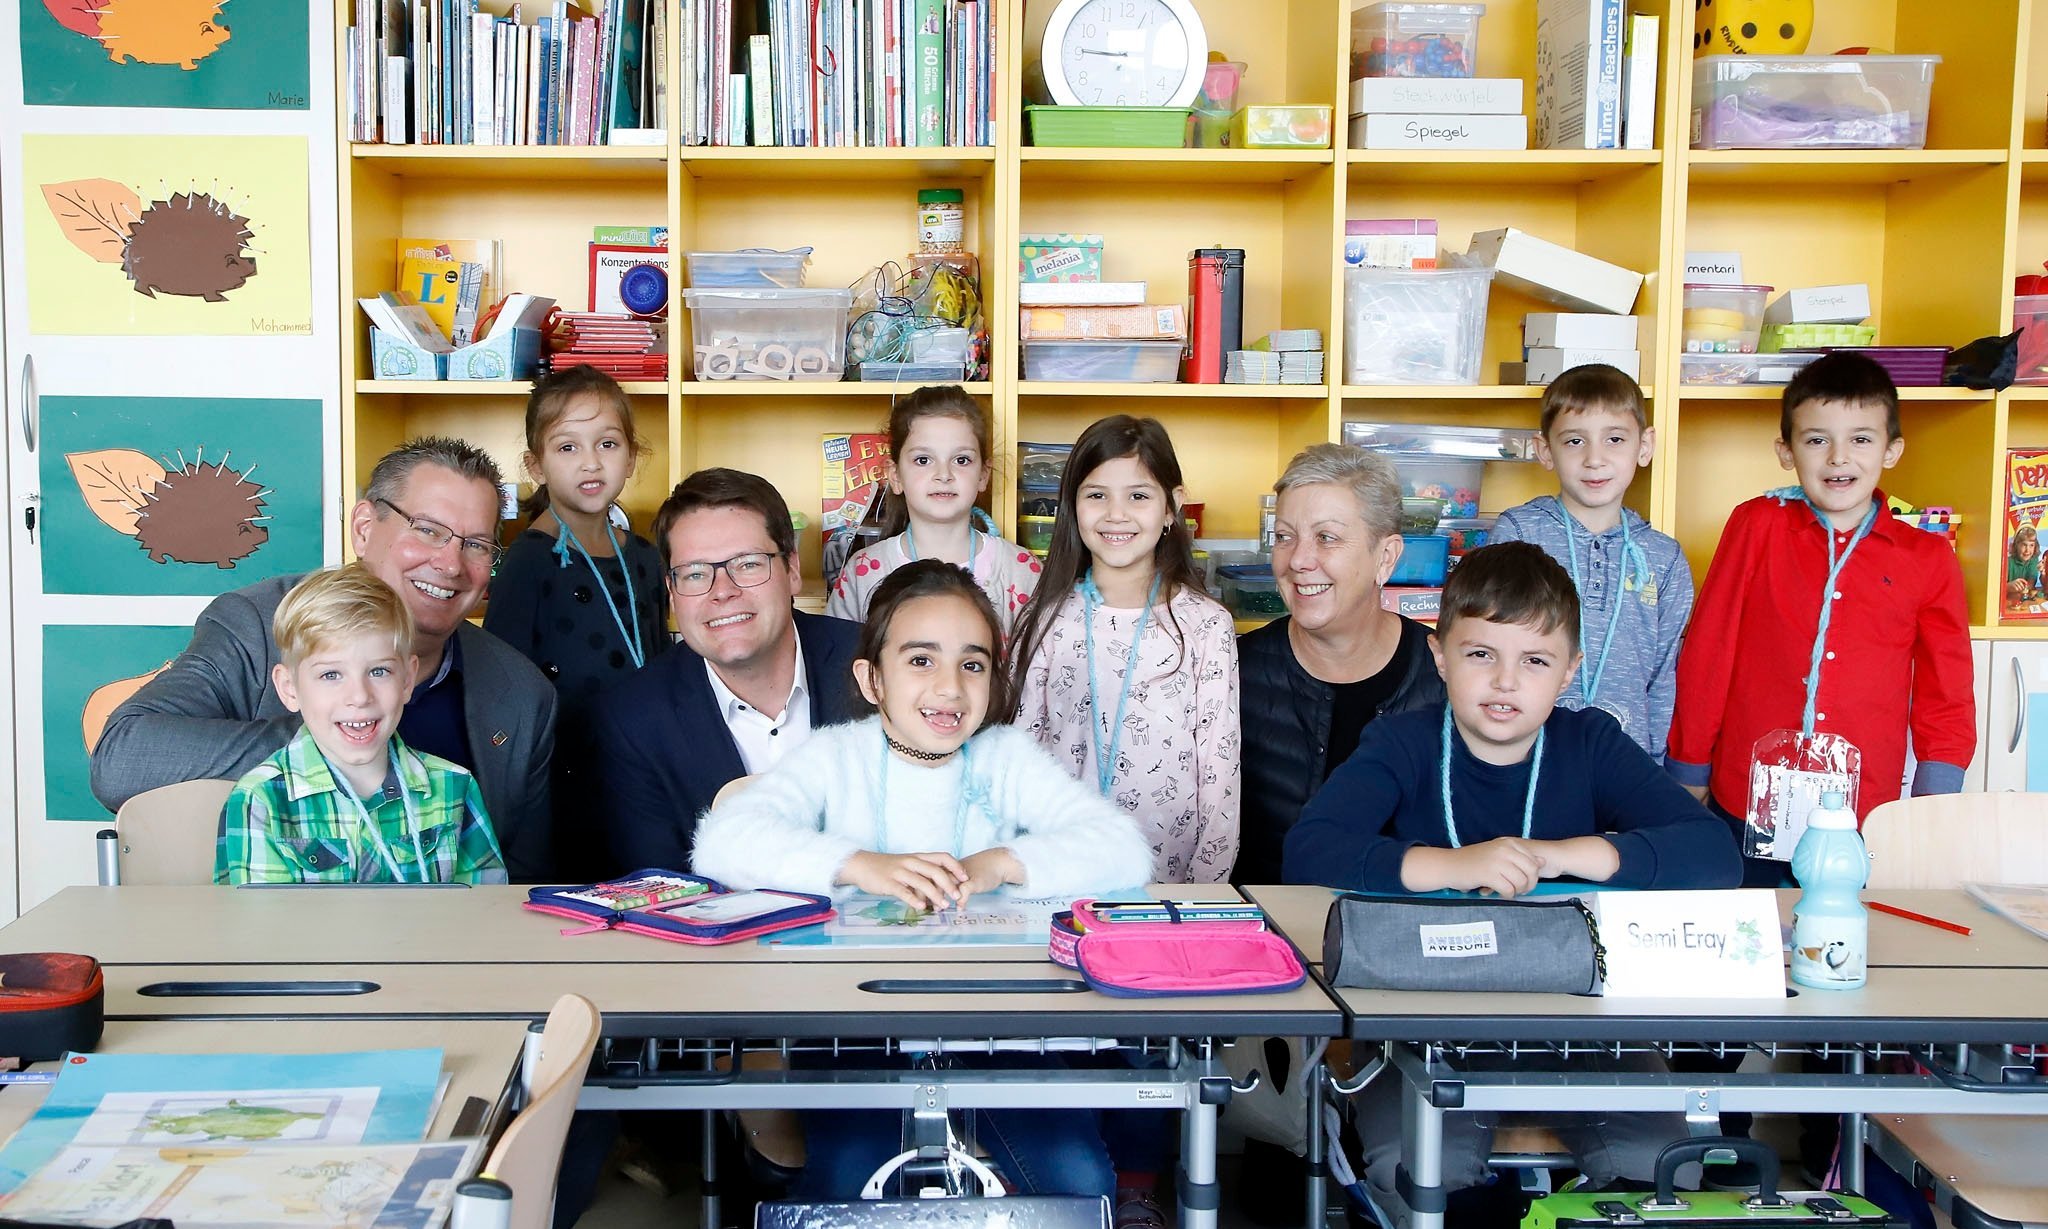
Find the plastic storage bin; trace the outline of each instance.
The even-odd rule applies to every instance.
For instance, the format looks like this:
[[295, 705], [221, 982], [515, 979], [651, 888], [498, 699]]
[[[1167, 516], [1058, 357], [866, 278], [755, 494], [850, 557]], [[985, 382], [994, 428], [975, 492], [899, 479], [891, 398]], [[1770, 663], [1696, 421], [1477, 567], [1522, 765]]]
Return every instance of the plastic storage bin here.
[[1818, 353], [1785, 353], [1777, 354], [1681, 354], [1681, 384], [1692, 385], [1786, 384], [1803, 367], [1818, 357]]
[[1052, 542], [1056, 517], [1048, 515], [1024, 515], [1019, 517], [1019, 544], [1029, 551], [1042, 554], [1049, 550]]
[[1354, 266], [1345, 270], [1345, 380], [1354, 384], [1477, 384], [1481, 364], [1492, 270], [1488, 268], [1413, 270]]
[[1860, 347], [1874, 344], [1878, 329], [1868, 324], [1806, 324], [1802, 323], [1768, 324], [1763, 326], [1757, 351], [1764, 353], [1824, 347]]
[[767, 249], [758, 249], [722, 252], [690, 252], [685, 255], [690, 285], [695, 288], [801, 288], [812, 249], [805, 247], [784, 252]]
[[1104, 340], [1098, 341], [1039, 341], [1022, 343], [1025, 380], [1153, 383], [1178, 381], [1182, 344], [1177, 341], [1151, 341]]
[[1279, 592], [1278, 583], [1269, 564], [1231, 564], [1218, 568], [1223, 605], [1236, 617], [1246, 619], [1275, 617], [1287, 613]]
[[2014, 301], [2014, 326], [2019, 332], [2015, 382], [2023, 384], [2048, 384], [2048, 295], [2018, 295]]
[[1072, 444], [1020, 442], [1018, 446], [1019, 461], [1017, 479], [1020, 491], [1057, 493], [1061, 483], [1065, 465], [1072, 452]]
[[1195, 103], [1197, 110], [1232, 112], [1237, 109], [1238, 96], [1247, 64], [1235, 61], [1211, 61], [1206, 65], [1203, 85]]
[[845, 331], [852, 295], [846, 288], [786, 289], [691, 289], [683, 291], [692, 324], [695, 380], [840, 380], [845, 367]]
[[1351, 17], [1352, 48], [1351, 77], [1473, 77], [1475, 70], [1479, 22], [1486, 9], [1484, 4], [1444, 3], [1375, 3], [1355, 10]]
[[1401, 501], [1402, 507], [1400, 529], [1403, 533], [1427, 534], [1436, 532], [1443, 517], [1446, 500], [1439, 498], [1417, 497], [1404, 496]]
[[1778, 148], [1924, 148], [1933, 74], [1940, 55], [1874, 55], [1832, 56], [1713, 55], [1694, 60], [1690, 136], [1694, 149]]
[[1769, 286], [1738, 285], [1685, 284], [1682, 319], [1683, 346], [1685, 353], [1753, 353], [1757, 350], [1766, 305], [1773, 288]]
[[1423, 535], [1403, 534], [1403, 552], [1386, 582], [1389, 586], [1438, 586], [1444, 583], [1448, 573], [1451, 539], [1437, 534]]
[[1329, 148], [1331, 141], [1332, 107], [1317, 105], [1268, 105], [1248, 106], [1237, 111], [1230, 122], [1229, 144], [1236, 148], [1293, 148], [1316, 149]]
[[1140, 147], [1178, 148], [1184, 146], [1191, 108], [1031, 105], [1024, 108], [1030, 123], [1032, 145], [1042, 147]]

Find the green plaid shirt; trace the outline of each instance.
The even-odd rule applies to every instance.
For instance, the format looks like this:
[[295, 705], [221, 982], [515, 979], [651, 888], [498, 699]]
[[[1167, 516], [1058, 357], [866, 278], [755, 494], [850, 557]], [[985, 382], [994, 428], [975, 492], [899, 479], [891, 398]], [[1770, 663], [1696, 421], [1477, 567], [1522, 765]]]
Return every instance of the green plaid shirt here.
[[[214, 878], [219, 885], [251, 882], [388, 883], [395, 881], [382, 853], [368, 837], [358, 811], [304, 725], [290, 742], [238, 781], [223, 807]], [[380, 792], [362, 800], [404, 882], [505, 883], [508, 875], [479, 788], [469, 771], [444, 759], [410, 749], [394, 735], [391, 744], [397, 761]], [[407, 796], [419, 829], [418, 854], [408, 829]], [[424, 878], [419, 853], [426, 859]]]

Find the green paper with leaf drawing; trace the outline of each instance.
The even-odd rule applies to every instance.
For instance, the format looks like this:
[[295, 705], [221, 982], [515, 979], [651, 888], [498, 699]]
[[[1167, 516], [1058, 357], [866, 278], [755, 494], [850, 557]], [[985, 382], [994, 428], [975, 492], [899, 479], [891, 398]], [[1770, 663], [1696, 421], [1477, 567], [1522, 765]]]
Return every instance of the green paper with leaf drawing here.
[[103, 335], [307, 335], [312, 331], [306, 140], [298, 137], [118, 137], [37, 135], [22, 138], [29, 319], [31, 333]]
[[77, 397], [42, 397], [43, 444], [38, 450], [43, 498], [39, 527], [44, 590], [51, 593], [103, 595], [213, 595], [275, 575], [311, 570], [323, 563], [320, 515], [322, 404], [319, 400]]
[[96, 744], [111, 713], [173, 661], [191, 639], [191, 627], [50, 625], [44, 628], [42, 646], [45, 813], [50, 820], [105, 821], [111, 813], [91, 795], [89, 781], [89, 748]]
[[309, 74], [309, 8], [257, 0], [22, 0], [19, 9], [24, 103], [31, 105], [270, 109], [307, 110]]

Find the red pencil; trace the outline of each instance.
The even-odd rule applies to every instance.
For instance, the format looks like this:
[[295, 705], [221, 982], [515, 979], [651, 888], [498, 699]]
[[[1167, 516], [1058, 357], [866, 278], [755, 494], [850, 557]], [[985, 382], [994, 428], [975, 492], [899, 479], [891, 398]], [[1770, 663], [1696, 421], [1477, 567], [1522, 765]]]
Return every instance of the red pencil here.
[[1968, 926], [1940, 919], [1878, 902], [1867, 902], [1868, 907], [1887, 914], [1966, 936], [1972, 935], [1972, 929]]

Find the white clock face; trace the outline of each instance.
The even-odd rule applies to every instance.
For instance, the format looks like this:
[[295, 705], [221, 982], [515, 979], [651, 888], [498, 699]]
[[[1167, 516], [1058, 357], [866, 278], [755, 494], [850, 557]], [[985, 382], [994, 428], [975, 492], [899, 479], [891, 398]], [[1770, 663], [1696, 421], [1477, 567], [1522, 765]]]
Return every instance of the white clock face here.
[[1059, 68], [1078, 104], [1094, 106], [1170, 106], [1186, 80], [1193, 55], [1188, 31], [1168, 0], [1087, 0], [1071, 18], [1058, 50]]

